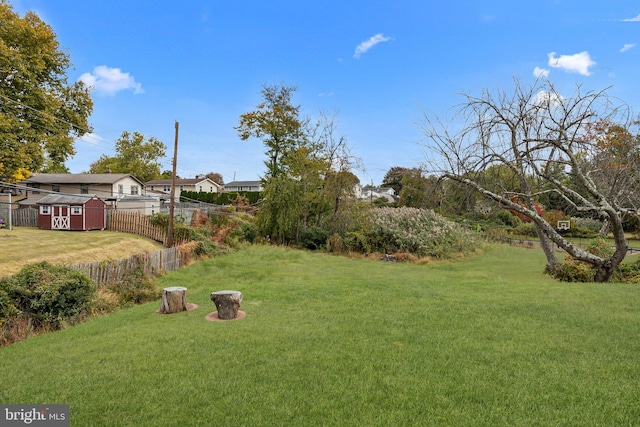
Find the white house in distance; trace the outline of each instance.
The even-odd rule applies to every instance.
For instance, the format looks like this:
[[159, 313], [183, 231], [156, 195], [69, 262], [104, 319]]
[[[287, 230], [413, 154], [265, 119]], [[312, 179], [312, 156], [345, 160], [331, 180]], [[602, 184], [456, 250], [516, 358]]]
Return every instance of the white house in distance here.
[[354, 189], [354, 193], [357, 199], [364, 201], [368, 201], [372, 202], [378, 199], [383, 198], [387, 203], [392, 203], [397, 201], [397, 197], [393, 188], [389, 187], [373, 186], [368, 186], [362, 187], [358, 184]]
[[[182, 191], [217, 193], [222, 191], [222, 187], [220, 185], [208, 178], [204, 177], [205, 178], [176, 178], [175, 200], [179, 200]], [[172, 179], [159, 179], [146, 182], [146, 186], [147, 194], [162, 194], [171, 195]]]
[[263, 191], [262, 181], [233, 181], [224, 185], [224, 192], [230, 192], [247, 191], [256, 192]]
[[131, 174], [35, 174], [17, 184], [22, 187], [18, 199], [20, 205], [33, 205], [39, 200], [50, 193], [77, 194], [93, 194], [105, 201], [116, 201], [128, 195], [138, 196], [144, 194], [144, 184]]

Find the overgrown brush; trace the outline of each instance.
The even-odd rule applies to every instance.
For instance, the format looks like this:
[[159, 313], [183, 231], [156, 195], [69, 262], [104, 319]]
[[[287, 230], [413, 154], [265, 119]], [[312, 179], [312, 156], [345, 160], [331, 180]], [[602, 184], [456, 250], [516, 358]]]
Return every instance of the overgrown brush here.
[[399, 252], [406, 252], [420, 256], [430, 256], [438, 258], [447, 257], [453, 253], [474, 250], [478, 244], [474, 233], [450, 221], [430, 210], [403, 207], [401, 208], [381, 208], [374, 210], [371, 217], [372, 221], [371, 228], [365, 232], [371, 249], [386, 253]]
[[143, 262], [138, 262], [134, 269], [126, 273], [122, 279], [114, 283], [107, 285], [107, 289], [112, 292], [118, 297], [118, 306], [126, 306], [134, 304], [141, 304], [147, 302], [156, 300], [161, 297], [162, 292], [155, 283], [152, 274], [146, 273]]
[[4, 345], [21, 340], [35, 333], [40, 333], [64, 328], [68, 324], [76, 323], [91, 312], [91, 304], [95, 296], [96, 287], [95, 282], [82, 273], [66, 267], [53, 265], [45, 261], [27, 265], [13, 277], [0, 280], [0, 344]]

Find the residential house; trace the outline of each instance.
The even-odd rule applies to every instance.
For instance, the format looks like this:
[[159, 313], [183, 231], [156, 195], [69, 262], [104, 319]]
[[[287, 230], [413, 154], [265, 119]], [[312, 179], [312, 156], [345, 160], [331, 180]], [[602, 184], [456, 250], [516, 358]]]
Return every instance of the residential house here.
[[130, 174], [36, 174], [18, 184], [25, 193], [26, 199], [19, 201], [20, 205], [33, 205], [48, 194], [57, 193], [72, 195], [85, 195], [94, 194], [108, 204], [115, 207], [118, 200], [127, 195], [139, 195], [144, 194], [144, 183]]
[[398, 198], [395, 193], [394, 189], [390, 187], [374, 186], [368, 186], [362, 187], [358, 184], [355, 189], [354, 193], [357, 199], [364, 201], [368, 201], [372, 202], [378, 199], [382, 198], [388, 203], [392, 203], [396, 202]]
[[234, 192], [245, 191], [258, 192], [263, 191], [262, 181], [233, 181], [224, 185], [224, 192]]
[[161, 212], [162, 202], [160, 195], [155, 194], [145, 194], [141, 195], [126, 195], [117, 201], [117, 210], [137, 211], [145, 215], [152, 215]]
[[[176, 179], [175, 200], [179, 202], [181, 192], [186, 191], [201, 192], [216, 193], [222, 191], [222, 187], [211, 179], [204, 177], [197, 177], [195, 178], [180, 178]], [[171, 195], [172, 179], [159, 179], [148, 181], [146, 184], [147, 194], [154, 194], [162, 196]]]

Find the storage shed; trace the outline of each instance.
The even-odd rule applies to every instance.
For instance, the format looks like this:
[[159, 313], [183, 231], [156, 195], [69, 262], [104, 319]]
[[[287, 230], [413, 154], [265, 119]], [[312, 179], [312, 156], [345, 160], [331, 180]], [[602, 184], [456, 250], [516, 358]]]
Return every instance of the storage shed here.
[[39, 210], [38, 219], [38, 228], [50, 230], [100, 230], [106, 227], [105, 202], [94, 195], [75, 195], [49, 194], [38, 201]]

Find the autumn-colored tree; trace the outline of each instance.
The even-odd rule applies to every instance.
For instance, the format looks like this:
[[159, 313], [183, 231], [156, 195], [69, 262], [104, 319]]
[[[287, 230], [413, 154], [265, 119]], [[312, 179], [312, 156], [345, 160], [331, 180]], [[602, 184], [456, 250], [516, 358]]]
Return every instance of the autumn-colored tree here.
[[210, 172], [204, 176], [210, 179], [214, 182], [222, 186], [223, 184], [224, 186], [224, 181], [223, 177], [220, 173], [214, 172]]
[[6, 0], [0, 0], [0, 83], [0, 160], [0, 175], [12, 180], [18, 179], [16, 173], [22, 168], [34, 172], [66, 172], [65, 161], [75, 153], [74, 140], [91, 130], [88, 121], [93, 105], [89, 90], [82, 82], [68, 83], [67, 71], [71, 64], [70, 56], [60, 45], [52, 28], [38, 17], [35, 12], [28, 12], [21, 18]]

